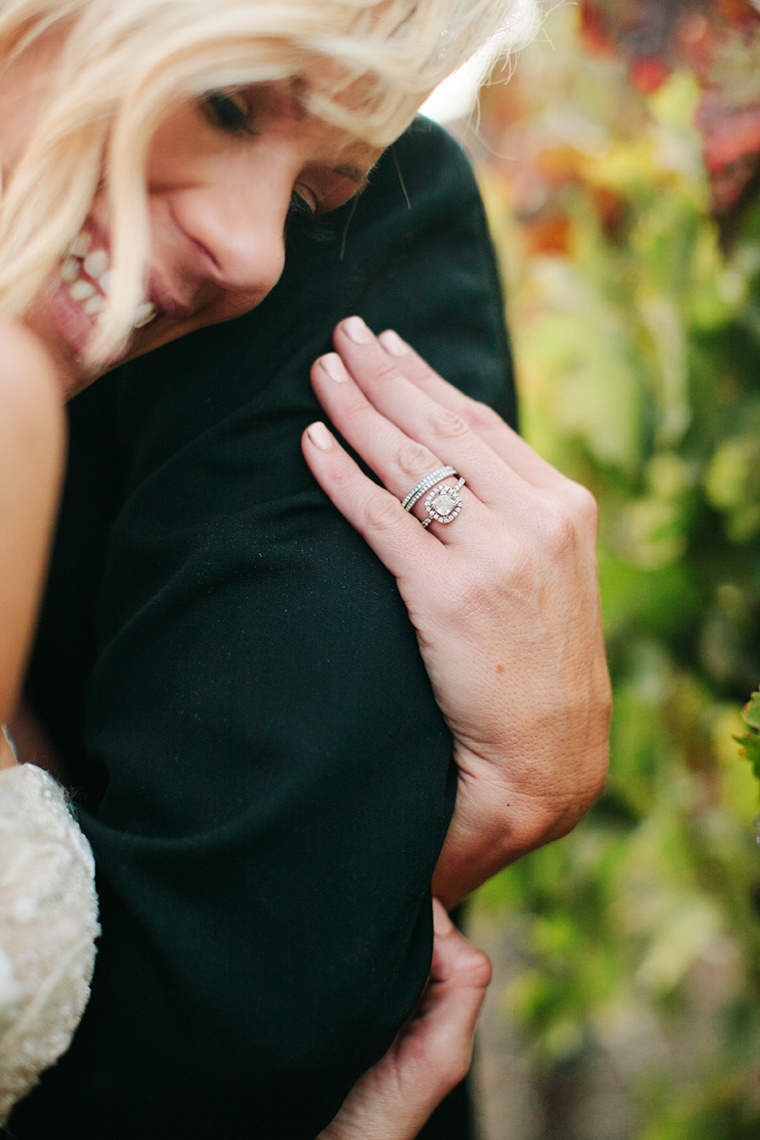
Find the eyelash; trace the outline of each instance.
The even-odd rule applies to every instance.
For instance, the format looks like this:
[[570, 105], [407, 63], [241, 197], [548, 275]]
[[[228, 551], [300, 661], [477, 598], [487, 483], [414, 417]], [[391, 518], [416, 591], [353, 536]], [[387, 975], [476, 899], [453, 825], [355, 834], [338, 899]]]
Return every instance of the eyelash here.
[[309, 201], [309, 197], [314, 198], [310, 191], [308, 198], [305, 194], [294, 189], [291, 195], [289, 211], [289, 217], [299, 217], [309, 220], [313, 220], [318, 216], [316, 204], [313, 200]]
[[250, 135], [255, 133], [250, 121], [250, 113], [249, 109], [241, 105], [233, 95], [221, 90], [215, 90], [207, 93], [203, 98], [202, 105], [208, 116], [215, 125], [227, 133], [237, 135], [245, 134]]
[[[252, 135], [256, 133], [250, 122], [250, 112], [236, 101], [234, 96], [222, 90], [212, 90], [205, 95], [202, 102], [204, 110], [215, 125], [227, 133], [235, 135]], [[291, 196], [288, 214], [291, 219], [297, 218], [306, 221], [312, 221], [317, 218], [318, 212], [313, 193], [306, 187], [306, 193], [294, 189]]]

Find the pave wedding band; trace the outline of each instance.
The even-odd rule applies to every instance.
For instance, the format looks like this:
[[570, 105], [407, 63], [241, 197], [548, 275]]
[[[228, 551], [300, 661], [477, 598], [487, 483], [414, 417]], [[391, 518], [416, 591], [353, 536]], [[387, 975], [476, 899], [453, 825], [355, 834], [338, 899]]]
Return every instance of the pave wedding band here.
[[456, 470], [450, 466], [446, 466], [437, 469], [421, 480], [406, 496], [402, 501], [401, 505], [405, 510], [410, 511], [419, 500], [432, 486], [448, 476], [457, 476]]
[[[405, 510], [410, 511], [424, 495], [425, 497], [423, 504], [427, 517], [421, 521], [421, 525], [426, 529], [433, 520], [447, 526], [460, 514], [464, 504], [458, 492], [465, 485], [465, 478], [459, 477], [456, 470], [449, 465], [435, 470], [418, 483], [407, 495], [401, 503]], [[457, 477], [458, 481], [453, 487], [441, 481], [450, 476]]]

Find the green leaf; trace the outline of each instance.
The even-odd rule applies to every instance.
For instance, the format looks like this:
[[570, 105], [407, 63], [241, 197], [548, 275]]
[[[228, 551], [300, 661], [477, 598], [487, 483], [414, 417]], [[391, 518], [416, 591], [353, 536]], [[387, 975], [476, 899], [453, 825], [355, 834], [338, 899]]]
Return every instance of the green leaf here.
[[740, 745], [740, 753], [752, 766], [754, 774], [760, 781], [760, 692], [754, 692], [742, 711], [742, 718], [747, 726], [748, 731], [741, 735], [735, 735], [735, 739]]

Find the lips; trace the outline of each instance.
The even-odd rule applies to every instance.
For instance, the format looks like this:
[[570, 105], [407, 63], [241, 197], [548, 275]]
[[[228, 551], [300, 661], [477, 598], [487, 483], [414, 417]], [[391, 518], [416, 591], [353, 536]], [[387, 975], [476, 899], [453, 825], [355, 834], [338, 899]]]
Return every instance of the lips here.
[[168, 288], [157, 272], [152, 272], [149, 283], [149, 296], [154, 299], [158, 310], [172, 321], [178, 322], [186, 320], [193, 316], [199, 309], [197, 302], [192, 304], [184, 301]]

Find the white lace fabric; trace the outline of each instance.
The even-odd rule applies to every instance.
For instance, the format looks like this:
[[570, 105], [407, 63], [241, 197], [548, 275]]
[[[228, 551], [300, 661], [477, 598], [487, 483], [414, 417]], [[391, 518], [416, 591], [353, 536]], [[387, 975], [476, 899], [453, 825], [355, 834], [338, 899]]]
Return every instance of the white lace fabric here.
[[0, 771], [0, 1124], [15, 1102], [31, 1090], [41, 1073], [66, 1050], [88, 1000], [95, 953], [94, 941], [98, 933], [93, 857], [87, 842], [68, 809], [62, 788], [45, 772], [29, 763]]

